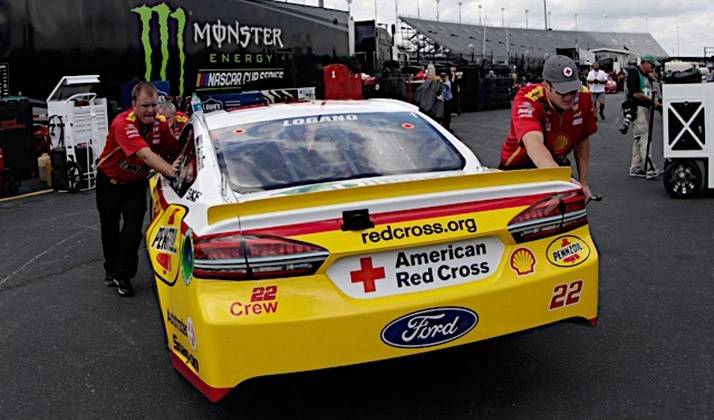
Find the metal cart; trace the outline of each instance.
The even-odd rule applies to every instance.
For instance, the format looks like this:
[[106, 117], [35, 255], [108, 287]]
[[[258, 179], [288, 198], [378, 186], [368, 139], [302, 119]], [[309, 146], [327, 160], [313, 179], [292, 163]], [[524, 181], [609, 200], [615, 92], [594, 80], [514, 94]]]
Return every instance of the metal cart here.
[[91, 189], [96, 186], [96, 169], [95, 160], [103, 149], [108, 131], [107, 103], [105, 98], [98, 98], [96, 92], [100, 85], [99, 75], [87, 75], [85, 76], [66, 76], [61, 79], [47, 99], [49, 130], [52, 144], [51, 157], [53, 185], [55, 189], [73, 192]]
[[714, 84], [700, 84], [663, 84], [663, 149], [666, 162], [663, 180], [665, 188], [670, 195], [677, 198], [685, 198], [694, 197], [705, 188], [714, 188], [714, 171], [712, 167], [714, 163], [714, 125]]

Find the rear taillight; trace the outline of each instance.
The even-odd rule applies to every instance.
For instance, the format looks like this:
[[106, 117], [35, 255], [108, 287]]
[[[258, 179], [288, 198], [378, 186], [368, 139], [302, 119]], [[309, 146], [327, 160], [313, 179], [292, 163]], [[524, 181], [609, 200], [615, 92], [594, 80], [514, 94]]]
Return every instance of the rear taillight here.
[[585, 208], [585, 201], [583, 192], [579, 190], [572, 192], [555, 194], [536, 203], [523, 211], [510, 222], [508, 227], [509, 231], [517, 243], [535, 240], [565, 232], [587, 224], [587, 214]]
[[288, 239], [261, 235], [248, 235], [231, 234], [206, 238], [196, 237], [193, 242], [194, 266], [193, 273], [195, 277], [206, 278], [248, 280], [301, 276], [314, 274], [329, 255], [328, 251], [318, 246]]

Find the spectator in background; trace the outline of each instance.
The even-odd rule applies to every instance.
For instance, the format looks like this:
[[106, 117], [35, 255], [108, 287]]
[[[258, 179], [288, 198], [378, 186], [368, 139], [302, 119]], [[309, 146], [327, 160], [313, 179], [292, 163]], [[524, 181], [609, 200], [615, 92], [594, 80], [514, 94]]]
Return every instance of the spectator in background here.
[[512, 94], [515, 95], [519, 89], [520, 87], [519, 79], [517, 69], [518, 68], [514, 65], [510, 74], [510, 76], [513, 82], [512, 87]]
[[619, 72], [617, 74], [617, 91], [619, 92], [624, 90], [624, 86], [627, 78], [625, 71], [621, 68]]
[[453, 103], [453, 107], [452, 112], [457, 115], [461, 113], [461, 95], [460, 82], [457, 75], [457, 68], [453, 66], [450, 69], [449, 78], [451, 85], [452, 95], [454, 96]]
[[653, 84], [653, 73], [659, 62], [650, 54], [641, 56], [641, 62], [638, 66], [628, 69], [626, 89], [626, 97], [636, 109], [636, 115], [633, 125], [633, 135], [634, 139], [629, 173], [630, 177], [637, 177], [649, 179], [654, 179], [662, 173], [655, 168], [653, 162], [651, 168], [646, 168], [647, 159], [651, 159], [651, 147], [647, 154], [650, 126], [649, 121], [652, 116], [652, 110], [661, 108], [661, 103], [656, 96]]
[[426, 72], [423, 66], [421, 66], [420, 65], [419, 70], [414, 77], [414, 79], [421, 80], [426, 79], [427, 77]]
[[436, 76], [436, 71], [433, 64], [428, 64], [426, 71], [426, 79], [417, 89], [415, 93], [415, 100], [421, 112], [423, 112], [441, 123], [444, 115], [444, 102], [443, 98], [444, 86], [439, 77]]
[[450, 131], [451, 116], [453, 105], [453, 99], [452, 86], [447, 73], [443, 71], [440, 75], [441, 81], [444, 85], [443, 94], [444, 109], [443, 116], [441, 123], [442, 123], [443, 127]]
[[596, 108], [595, 110], [597, 114], [599, 105], [599, 113], [601, 120], [605, 119], [604, 113], [605, 105], [605, 86], [608, 80], [607, 73], [600, 69], [599, 62], [594, 62], [587, 76], [587, 82], [593, 99], [593, 103]]

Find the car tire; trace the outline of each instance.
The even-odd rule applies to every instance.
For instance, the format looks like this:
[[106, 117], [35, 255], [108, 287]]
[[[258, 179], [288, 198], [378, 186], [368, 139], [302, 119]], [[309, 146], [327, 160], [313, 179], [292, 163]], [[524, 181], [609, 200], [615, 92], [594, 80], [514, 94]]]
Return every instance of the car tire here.
[[667, 162], [665, 168], [663, 179], [664, 186], [669, 195], [674, 198], [684, 199], [696, 197], [703, 188], [703, 169], [701, 163], [695, 160], [683, 159], [675, 159]]
[[66, 174], [66, 181], [67, 191], [71, 193], [76, 193], [80, 191], [81, 185], [81, 174], [80, 167], [75, 162], [71, 161], [67, 163]]

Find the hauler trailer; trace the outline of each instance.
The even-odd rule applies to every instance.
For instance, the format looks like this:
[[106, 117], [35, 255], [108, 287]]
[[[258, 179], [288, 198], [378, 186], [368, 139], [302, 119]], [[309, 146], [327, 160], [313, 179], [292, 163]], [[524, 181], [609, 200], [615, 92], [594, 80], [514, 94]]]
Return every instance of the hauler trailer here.
[[663, 180], [665, 188], [670, 195], [677, 198], [685, 198], [694, 197], [705, 188], [714, 189], [714, 171], [712, 167], [714, 161], [714, 84], [663, 84], [663, 130], [665, 169]]
[[[125, 106], [129, 95], [120, 95], [124, 86], [136, 80], [168, 81], [170, 95], [185, 97], [194, 92], [204, 94], [320, 85], [323, 65], [340, 62], [354, 52], [353, 23], [346, 11], [267, 0], [215, 0], [207, 3], [201, 0], [101, 0], [101, 6], [96, 2], [13, 0], [0, 3], [0, 35], [0, 62], [12, 63], [9, 88], [14, 92], [19, 90], [31, 97], [46, 97], [55, 81], [68, 74], [101, 74], [103, 96], [111, 100], [121, 100]], [[82, 28], [78, 32], [67, 28]]]

